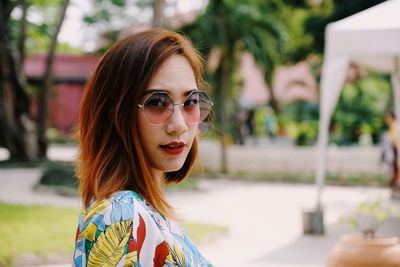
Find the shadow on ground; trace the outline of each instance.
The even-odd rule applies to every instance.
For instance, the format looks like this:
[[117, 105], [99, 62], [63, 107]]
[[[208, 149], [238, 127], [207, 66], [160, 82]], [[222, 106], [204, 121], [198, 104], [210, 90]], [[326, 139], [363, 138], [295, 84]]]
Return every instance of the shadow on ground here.
[[[305, 266], [309, 265], [314, 266], [324, 266], [329, 253], [339, 239], [341, 235], [348, 234], [349, 232], [346, 225], [339, 223], [326, 226], [326, 232], [324, 236], [305, 235], [301, 236], [291, 243], [261, 257], [252, 262], [258, 264], [266, 263], [271, 264], [281, 264]], [[387, 220], [378, 230], [377, 235], [384, 236], [395, 236], [400, 237], [400, 217], [395, 217]]]

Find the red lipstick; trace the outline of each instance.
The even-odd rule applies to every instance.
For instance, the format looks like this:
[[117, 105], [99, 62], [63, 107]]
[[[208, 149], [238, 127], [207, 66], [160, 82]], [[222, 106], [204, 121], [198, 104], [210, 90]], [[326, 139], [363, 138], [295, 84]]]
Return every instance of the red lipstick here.
[[172, 142], [167, 144], [159, 146], [166, 152], [173, 155], [177, 155], [183, 152], [185, 145], [185, 143], [183, 142]]

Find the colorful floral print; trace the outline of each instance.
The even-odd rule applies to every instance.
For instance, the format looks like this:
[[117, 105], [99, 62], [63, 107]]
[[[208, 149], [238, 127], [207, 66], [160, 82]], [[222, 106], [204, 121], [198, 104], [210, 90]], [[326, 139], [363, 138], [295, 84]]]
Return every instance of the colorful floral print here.
[[146, 201], [133, 191], [121, 191], [114, 194], [107, 200], [92, 202], [88, 209], [83, 209], [79, 219], [79, 225], [77, 231], [73, 266], [81, 267], [88, 266], [103, 266], [168, 267], [199, 267], [212, 266], [207, 260], [203, 258], [180, 224], [161, 215]]

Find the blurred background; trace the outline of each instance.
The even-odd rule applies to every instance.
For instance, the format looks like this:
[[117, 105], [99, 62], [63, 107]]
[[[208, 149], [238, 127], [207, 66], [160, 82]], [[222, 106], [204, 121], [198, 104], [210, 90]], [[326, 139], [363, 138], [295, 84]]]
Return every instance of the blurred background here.
[[[324, 233], [307, 236], [307, 209], [314, 209], [317, 191], [315, 186], [316, 148], [319, 126], [320, 77], [324, 58], [325, 28], [330, 23], [347, 17], [384, 2], [379, 0], [171, 0], [1, 0], [0, 8], [0, 237], [0, 266], [62, 266], [70, 263], [80, 203], [78, 198], [73, 164], [78, 147], [73, 136], [84, 85], [104, 52], [118, 40], [132, 33], [155, 27], [170, 29], [187, 35], [206, 60], [206, 80], [211, 86], [207, 89], [215, 102], [213, 118], [202, 125], [200, 160], [192, 174], [183, 184], [168, 189], [168, 197], [184, 218], [188, 229], [207, 258], [217, 266], [324, 266], [330, 252], [341, 235], [347, 233], [346, 225], [339, 223], [339, 218], [355, 210], [365, 198], [398, 206], [388, 185], [391, 177], [390, 168], [383, 156], [382, 141], [387, 129], [384, 116], [395, 107], [390, 76], [355, 64], [350, 64], [343, 89], [329, 126], [324, 202]], [[397, 227], [398, 217], [388, 215], [390, 223], [383, 227], [383, 233], [399, 236], [400, 231], [392, 231]]]

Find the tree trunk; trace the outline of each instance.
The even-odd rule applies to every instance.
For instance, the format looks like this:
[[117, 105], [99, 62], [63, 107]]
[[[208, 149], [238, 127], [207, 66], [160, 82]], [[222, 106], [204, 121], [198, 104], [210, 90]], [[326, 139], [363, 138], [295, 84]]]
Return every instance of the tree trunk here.
[[10, 15], [16, 3], [4, 0], [0, 2], [0, 84], [0, 124], [2, 131], [1, 137], [1, 142], [9, 151], [11, 160], [32, 160], [36, 159], [37, 151], [35, 145], [35, 126], [29, 116], [29, 108], [30, 100], [26, 91], [26, 82], [23, 75], [18, 53], [12, 46], [9, 29], [9, 21]]
[[276, 98], [275, 93], [273, 89], [273, 81], [275, 72], [275, 68], [267, 70], [264, 70], [264, 79], [267, 84], [267, 87], [270, 97], [269, 103], [271, 107], [275, 114], [279, 114], [280, 113], [280, 109], [279, 104]]
[[70, 0], [65, 0], [61, 8], [60, 17], [58, 22], [56, 26], [54, 34], [52, 36], [51, 42], [46, 61], [46, 67], [45, 72], [43, 78], [43, 87], [38, 100], [39, 113], [38, 116], [38, 135], [39, 157], [43, 159], [47, 158], [48, 141], [46, 136], [46, 132], [48, 124], [48, 105], [49, 95], [51, 88], [53, 84], [53, 67], [58, 39], [58, 36], [65, 18], [66, 13]]
[[[279, 118], [280, 116], [281, 111], [280, 108], [278, 100], [276, 98], [275, 93], [273, 87], [273, 79], [275, 71], [275, 69], [270, 71], [273, 73], [269, 75], [267, 74], [265, 74], [264, 78], [268, 86], [267, 86], [269, 93], [270, 97], [269, 104], [274, 114], [275, 118]], [[283, 129], [284, 125], [282, 125], [282, 123], [280, 119], [278, 119], [277, 123], [278, 123], [279, 132], [281, 132]]]
[[221, 76], [220, 97], [219, 95], [220, 101], [220, 109], [221, 141], [221, 173], [228, 173], [227, 158], [227, 131], [228, 127], [227, 122], [227, 108], [226, 104], [227, 96], [230, 86], [231, 72], [231, 66], [232, 54], [229, 47], [222, 56], [221, 61]]
[[275, 115], [280, 114], [280, 109], [279, 104], [277, 100], [273, 91], [272, 85], [271, 84], [271, 89], [269, 91], [270, 95], [270, 99], [269, 103], [271, 107], [275, 114]]
[[25, 59], [25, 42], [27, 34], [27, 15], [28, 7], [27, 0], [20, 0], [22, 9], [22, 16], [20, 24], [20, 34], [18, 42], [18, 49], [20, 57], [20, 65], [22, 66]]
[[4, 53], [3, 44], [0, 40], [0, 129], [2, 129], [0, 132], [0, 146], [6, 147], [10, 150], [16, 150], [13, 143], [11, 139], [9, 123], [12, 121], [11, 117], [12, 114], [8, 100], [8, 96], [6, 91], [5, 76], [4, 70], [6, 65], [4, 62]]
[[153, 19], [152, 24], [153, 28], [162, 27], [163, 25], [164, 14], [164, 10], [165, 0], [153, 0]]

